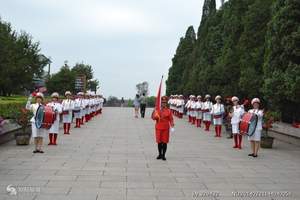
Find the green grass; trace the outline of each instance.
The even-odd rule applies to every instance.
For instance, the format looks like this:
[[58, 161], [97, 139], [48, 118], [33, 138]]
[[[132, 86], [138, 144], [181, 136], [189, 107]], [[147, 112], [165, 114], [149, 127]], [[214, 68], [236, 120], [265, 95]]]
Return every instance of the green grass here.
[[22, 96], [12, 96], [8, 97], [0, 97], [0, 104], [3, 104], [15, 102], [26, 102], [28, 97]]

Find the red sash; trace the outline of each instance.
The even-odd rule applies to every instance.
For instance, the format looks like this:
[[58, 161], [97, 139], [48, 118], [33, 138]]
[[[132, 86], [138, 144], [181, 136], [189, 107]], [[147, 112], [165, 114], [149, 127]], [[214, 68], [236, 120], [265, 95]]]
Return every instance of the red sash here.
[[69, 111], [67, 110], [65, 111], [63, 111], [62, 114], [64, 115], [68, 115], [69, 113]]
[[222, 115], [214, 115], [213, 117], [214, 119], [218, 119], [222, 117]]

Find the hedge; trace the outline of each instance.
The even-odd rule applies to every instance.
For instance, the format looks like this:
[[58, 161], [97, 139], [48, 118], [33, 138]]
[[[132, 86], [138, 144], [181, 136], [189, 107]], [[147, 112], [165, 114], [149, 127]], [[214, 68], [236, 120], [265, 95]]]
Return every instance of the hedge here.
[[4, 118], [5, 119], [9, 119], [13, 118], [14, 114], [17, 110], [21, 110], [20, 109], [25, 107], [26, 103], [26, 101], [10, 101], [8, 102], [1, 102], [0, 105], [0, 117]]

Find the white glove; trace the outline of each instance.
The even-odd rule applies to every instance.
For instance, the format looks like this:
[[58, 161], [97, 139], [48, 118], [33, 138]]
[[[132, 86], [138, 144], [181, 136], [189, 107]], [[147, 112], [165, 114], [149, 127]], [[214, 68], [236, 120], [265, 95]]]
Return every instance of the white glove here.
[[172, 126], [170, 130], [172, 134], [174, 131], [175, 133], [175, 128], [173, 127]]

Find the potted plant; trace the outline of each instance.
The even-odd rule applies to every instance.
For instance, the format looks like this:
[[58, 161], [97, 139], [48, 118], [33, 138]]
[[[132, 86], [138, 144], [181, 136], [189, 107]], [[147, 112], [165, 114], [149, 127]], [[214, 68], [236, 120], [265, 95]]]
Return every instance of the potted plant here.
[[29, 128], [31, 124], [30, 119], [32, 118], [33, 114], [28, 110], [24, 108], [21, 108], [14, 112], [14, 116], [13, 119], [17, 124], [21, 126], [20, 132], [15, 133], [16, 144], [19, 145], [28, 145], [30, 142], [31, 135], [31, 131]]
[[272, 111], [267, 111], [264, 115], [263, 124], [263, 128], [261, 140], [261, 148], [272, 148], [274, 140], [274, 138], [269, 136], [268, 133], [269, 129], [272, 128], [272, 124], [275, 122], [280, 120], [280, 116], [281, 116], [280, 112]]

